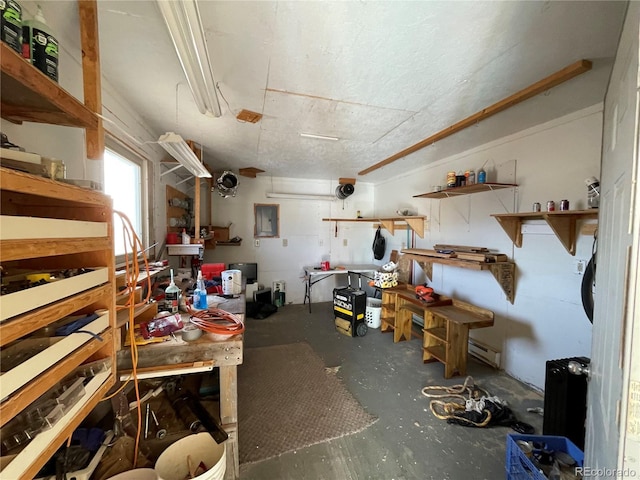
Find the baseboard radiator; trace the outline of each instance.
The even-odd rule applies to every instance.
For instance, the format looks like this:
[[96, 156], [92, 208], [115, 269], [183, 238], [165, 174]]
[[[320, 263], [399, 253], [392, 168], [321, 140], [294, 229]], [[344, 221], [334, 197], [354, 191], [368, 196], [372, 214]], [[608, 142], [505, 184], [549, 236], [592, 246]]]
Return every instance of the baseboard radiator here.
[[587, 394], [587, 377], [583, 375], [575, 375], [569, 372], [568, 367], [569, 362], [575, 361], [585, 366], [589, 364], [590, 360], [584, 357], [575, 357], [546, 361], [543, 432], [544, 435], [551, 435], [568, 437], [579, 449], [584, 449]]
[[481, 361], [487, 364], [496, 368], [500, 368], [500, 353], [493, 348], [474, 339], [469, 339], [468, 346], [468, 353], [476, 358]]

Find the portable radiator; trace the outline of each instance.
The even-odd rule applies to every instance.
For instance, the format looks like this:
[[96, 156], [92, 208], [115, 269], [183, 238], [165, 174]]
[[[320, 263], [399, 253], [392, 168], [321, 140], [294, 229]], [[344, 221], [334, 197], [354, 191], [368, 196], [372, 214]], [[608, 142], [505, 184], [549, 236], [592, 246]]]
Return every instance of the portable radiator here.
[[584, 449], [586, 412], [587, 386], [587, 377], [583, 375], [576, 375], [569, 372], [568, 366], [570, 361], [575, 361], [585, 366], [589, 365], [590, 360], [584, 356], [546, 361], [543, 434], [568, 437], [579, 449]]

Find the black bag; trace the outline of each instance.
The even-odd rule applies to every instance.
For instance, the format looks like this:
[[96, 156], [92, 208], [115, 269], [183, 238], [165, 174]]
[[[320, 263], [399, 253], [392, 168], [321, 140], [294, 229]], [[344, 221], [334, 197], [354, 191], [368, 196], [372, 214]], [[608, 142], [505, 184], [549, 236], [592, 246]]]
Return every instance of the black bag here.
[[372, 247], [373, 252], [375, 260], [381, 260], [384, 256], [385, 252], [386, 242], [384, 237], [382, 236], [380, 227], [378, 227], [374, 239]]

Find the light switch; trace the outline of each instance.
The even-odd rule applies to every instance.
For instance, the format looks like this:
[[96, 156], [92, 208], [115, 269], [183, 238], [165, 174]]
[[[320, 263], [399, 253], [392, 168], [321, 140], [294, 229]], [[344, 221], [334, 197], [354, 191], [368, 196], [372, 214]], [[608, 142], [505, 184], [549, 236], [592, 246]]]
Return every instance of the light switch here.
[[282, 239], [282, 245], [283, 247], [287, 247], [288, 245], [288, 240], [286, 239]]

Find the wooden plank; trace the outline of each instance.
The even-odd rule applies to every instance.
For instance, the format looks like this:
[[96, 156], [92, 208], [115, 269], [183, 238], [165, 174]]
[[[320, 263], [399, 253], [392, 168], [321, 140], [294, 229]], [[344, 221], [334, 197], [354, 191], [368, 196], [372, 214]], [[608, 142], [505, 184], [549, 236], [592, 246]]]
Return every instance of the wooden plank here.
[[408, 249], [406, 248], [401, 250], [401, 253], [414, 255], [434, 257], [441, 258], [455, 258], [457, 254], [453, 253], [439, 253], [438, 251], [429, 249], [422, 249], [412, 248]]
[[451, 322], [458, 324], [464, 324], [469, 326], [469, 328], [480, 328], [493, 326], [494, 322], [493, 318], [488, 318], [458, 307], [454, 305], [449, 306], [441, 306], [430, 308], [430, 314], [440, 316]]
[[38, 218], [19, 216], [2, 215], [0, 218], [0, 240], [29, 239], [55, 239], [79, 237], [106, 237], [108, 224], [105, 222], [94, 222], [78, 221], [49, 218]]
[[467, 246], [458, 245], [442, 244], [435, 244], [433, 249], [440, 250], [453, 250], [457, 252], [480, 253], [485, 252], [489, 252], [489, 249], [485, 247]]
[[99, 285], [109, 281], [109, 275], [108, 268], [102, 267], [93, 271], [72, 277], [41, 285], [28, 289], [4, 295], [0, 297], [0, 322], [12, 317], [38, 308]]
[[34, 195], [40, 197], [50, 198], [56, 201], [59, 199], [64, 199], [68, 202], [73, 202], [92, 205], [102, 207], [106, 205], [111, 206], [111, 199], [100, 192], [67, 184], [53, 180], [16, 171], [0, 166], [0, 188], [3, 194], [10, 191]]
[[[96, 0], [78, 0], [80, 23], [84, 100], [85, 105], [93, 112], [102, 114], [102, 102], [101, 95], [102, 91], [99, 46], [98, 11]], [[101, 118], [96, 115], [98, 121], [97, 126], [86, 129], [86, 143], [87, 159], [103, 160], [105, 147], [104, 132]]]
[[356, 183], [356, 179], [354, 178], [344, 178], [342, 177], [338, 179], [338, 183], [342, 185], [343, 184], [350, 184], [355, 185]]
[[98, 118], [95, 113], [63, 89], [59, 85], [22, 58], [18, 53], [14, 51], [5, 43], [1, 41], [0, 45], [1, 85], [1, 112], [2, 117], [15, 123], [26, 121], [86, 128], [96, 128], [98, 124]]
[[592, 62], [588, 60], [580, 60], [568, 66], [511, 95], [452, 125], [399, 152], [359, 172], [358, 175], [365, 175], [434, 143], [448, 137], [480, 122], [515, 105], [546, 91], [583, 73], [590, 70], [592, 66]]
[[24, 479], [35, 478], [42, 467], [71, 435], [84, 419], [95, 407], [114, 383], [114, 377], [110, 371], [96, 375], [85, 388], [86, 394], [73, 406], [67, 411], [62, 419], [51, 429], [42, 432], [34, 438], [2, 472], [3, 478], [14, 478]]
[[111, 330], [102, 333], [103, 342], [93, 339], [81, 348], [77, 349], [65, 357], [63, 361], [56, 363], [47, 370], [46, 374], [38, 376], [38, 380], [30, 383], [21, 389], [0, 405], [0, 426], [4, 426], [7, 422], [13, 418], [19, 413], [25, 409], [25, 406], [30, 404], [39, 398], [63, 378], [73, 372], [76, 368], [101, 349], [113, 339], [113, 334]]
[[[78, 311], [83, 308], [96, 303], [105, 298], [113, 298], [113, 290], [110, 284], [109, 284], [83, 292], [42, 308], [15, 317], [10, 320], [0, 324], [0, 347], [8, 344], [20, 338], [48, 325], [54, 321]], [[97, 304], [98, 308], [109, 308], [111, 305], [101, 304]]]
[[99, 251], [109, 248], [111, 242], [109, 238], [101, 238], [87, 239], [83, 238], [53, 239], [40, 239], [27, 242], [23, 240], [6, 240], [0, 241], [0, 257], [3, 262], [15, 260], [72, 254], [80, 252]]
[[482, 262], [486, 262], [488, 261], [485, 255], [486, 254], [480, 253], [458, 252], [457, 251], [456, 256], [456, 257], [461, 260], [468, 260]]
[[476, 184], [465, 186], [450, 188], [434, 192], [430, 192], [412, 196], [415, 198], [419, 198], [440, 199], [461, 196], [471, 194], [517, 187], [517, 184], [491, 183], [484, 183], [482, 184]]

